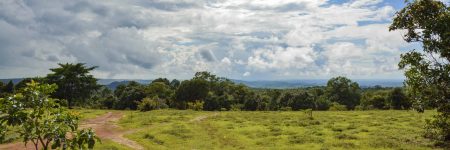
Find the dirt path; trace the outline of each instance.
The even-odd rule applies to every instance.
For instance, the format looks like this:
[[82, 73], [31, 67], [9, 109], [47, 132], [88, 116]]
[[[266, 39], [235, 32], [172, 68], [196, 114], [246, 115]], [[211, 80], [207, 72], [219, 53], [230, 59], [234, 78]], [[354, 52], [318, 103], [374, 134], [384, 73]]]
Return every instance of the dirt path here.
[[214, 114], [210, 115], [201, 115], [197, 117], [190, 120], [189, 122], [197, 122], [201, 121], [210, 117], [213, 117], [219, 115], [219, 113], [215, 112]]
[[[93, 128], [97, 135], [98, 136], [102, 139], [108, 139], [120, 144], [124, 145], [136, 150], [142, 150], [145, 149], [134, 141], [124, 138], [124, 136], [127, 132], [120, 130], [118, 126], [116, 124], [118, 120], [122, 117], [123, 117], [123, 114], [118, 112], [109, 112], [93, 119], [89, 119], [80, 124], [81, 129], [82, 128]], [[25, 146], [22, 142], [16, 142], [18, 143], [13, 143], [0, 145], [1, 150], [5, 149], [10, 150], [34, 150], [34, 146], [32, 143], [28, 143], [26, 147]]]
[[108, 113], [99, 117], [92, 119], [90, 119], [81, 124], [81, 128], [93, 128], [98, 136], [102, 139], [109, 139], [115, 142], [129, 147], [136, 150], [143, 150], [144, 148], [140, 145], [134, 141], [128, 139], [124, 137], [124, 136], [126, 132], [119, 129], [119, 128], [116, 123], [119, 119], [123, 117], [123, 114], [118, 112], [108, 112]]

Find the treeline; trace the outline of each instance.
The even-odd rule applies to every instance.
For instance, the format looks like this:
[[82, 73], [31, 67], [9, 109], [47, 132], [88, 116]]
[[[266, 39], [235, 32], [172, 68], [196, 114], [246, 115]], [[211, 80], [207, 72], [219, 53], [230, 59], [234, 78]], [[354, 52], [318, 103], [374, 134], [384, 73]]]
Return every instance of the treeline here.
[[327, 86], [293, 89], [253, 89], [242, 84], [237, 84], [225, 78], [214, 75], [208, 72], [197, 72], [192, 79], [183, 81], [160, 78], [154, 80], [149, 84], [142, 84], [132, 81], [127, 84], [120, 85], [113, 91], [104, 86], [98, 85], [97, 80], [88, 73], [97, 67], [87, 67], [83, 64], [60, 64], [59, 68], [50, 69], [52, 72], [45, 77], [29, 78], [23, 80], [15, 85], [11, 81], [6, 84], [0, 82], [0, 96], [5, 97], [24, 87], [29, 82], [32, 80], [45, 83], [56, 84], [58, 88], [52, 97], [60, 99], [60, 103], [72, 107], [102, 108], [105, 109], [126, 109], [148, 111], [148, 110], [169, 108], [180, 109], [188, 109], [214, 111], [241, 110], [254, 111], [301, 110], [305, 109], [322, 110], [359, 110], [382, 109], [410, 109], [412, 104], [409, 98], [402, 88], [385, 88], [378, 86], [370, 88], [361, 89], [358, 84], [344, 77], [336, 77], [329, 80]]

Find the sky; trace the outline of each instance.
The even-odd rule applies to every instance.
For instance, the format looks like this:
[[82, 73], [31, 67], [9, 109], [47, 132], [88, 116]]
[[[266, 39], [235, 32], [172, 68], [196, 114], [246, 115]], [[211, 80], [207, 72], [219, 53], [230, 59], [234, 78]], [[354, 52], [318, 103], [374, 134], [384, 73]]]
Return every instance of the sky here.
[[404, 7], [403, 0], [245, 0], [69, 0], [0, 0], [0, 78], [9, 78], [43, 76], [49, 73], [49, 69], [57, 67], [57, 63], [84, 63], [88, 66], [99, 66], [92, 74], [98, 78], [125, 79], [153, 79], [159, 77], [183, 79], [191, 78], [196, 71], [208, 71], [219, 76], [235, 79], [250, 80], [324, 79], [339, 76], [346, 76], [353, 79], [404, 79], [402, 70], [398, 70], [399, 55], [411, 49], [420, 49], [420, 45], [403, 42], [402, 31], [387, 31], [395, 12]]

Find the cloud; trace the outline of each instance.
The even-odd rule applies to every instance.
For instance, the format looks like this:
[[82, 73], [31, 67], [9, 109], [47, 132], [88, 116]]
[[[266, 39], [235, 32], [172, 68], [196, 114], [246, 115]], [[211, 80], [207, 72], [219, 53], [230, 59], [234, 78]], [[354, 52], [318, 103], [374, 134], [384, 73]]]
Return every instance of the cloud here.
[[401, 72], [395, 69], [399, 54], [407, 48], [399, 32], [389, 32], [387, 28], [396, 10], [381, 0], [350, 0], [336, 3], [328, 0], [278, 0], [239, 1], [229, 0], [214, 1], [206, 0], [158, 0], [154, 1], [140, 0], [120, 0], [100, 1], [78, 0], [50, 0], [45, 2], [29, 0], [2, 0], [0, 6], [0, 78], [43, 76], [58, 62], [83, 62], [93, 66], [100, 66], [93, 74], [100, 78], [154, 78], [162, 76], [172, 78], [189, 78], [197, 71], [208, 71], [231, 78], [272, 79], [325, 78], [344, 74], [354, 78], [402, 77]]

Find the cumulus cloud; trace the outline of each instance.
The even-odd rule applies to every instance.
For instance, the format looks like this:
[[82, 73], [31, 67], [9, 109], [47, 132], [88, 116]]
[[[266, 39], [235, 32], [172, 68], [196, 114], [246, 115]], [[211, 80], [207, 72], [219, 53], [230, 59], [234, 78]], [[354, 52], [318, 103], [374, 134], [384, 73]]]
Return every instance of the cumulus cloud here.
[[154, 1], [140, 0], [118, 0], [100, 1], [78, 0], [51, 0], [47, 1], [21, 0], [1, 0], [0, 6], [0, 78], [39, 76], [45, 75], [50, 67], [55, 67], [57, 62], [83, 62], [93, 66], [100, 66], [93, 74], [100, 78], [155, 78], [161, 76], [172, 78], [189, 78], [197, 71], [208, 71], [231, 78], [273, 79], [326, 78], [337, 75], [345, 75], [358, 78], [401, 77], [401, 73], [396, 68], [399, 55], [406, 47], [399, 32], [389, 32], [387, 28], [395, 11], [394, 7], [388, 5], [382, 0], [350, 0], [338, 2], [327, 0], [268, 0], [246, 1], [224, 0], [219, 1], [201, 0], [158, 0]]

